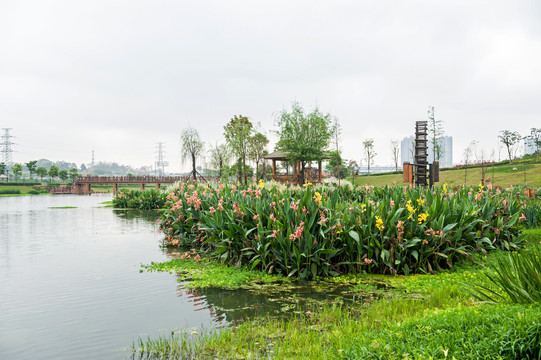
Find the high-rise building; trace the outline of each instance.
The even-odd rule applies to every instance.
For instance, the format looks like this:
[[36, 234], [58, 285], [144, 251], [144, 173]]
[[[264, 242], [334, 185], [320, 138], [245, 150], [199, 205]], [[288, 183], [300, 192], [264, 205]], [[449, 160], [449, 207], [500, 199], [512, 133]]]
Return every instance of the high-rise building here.
[[533, 154], [536, 152], [537, 148], [535, 144], [535, 142], [532, 138], [526, 137], [524, 140], [524, 155]]
[[[437, 139], [438, 144], [440, 149], [440, 155], [439, 157], [440, 167], [451, 167], [453, 164], [453, 144], [451, 136], [444, 136]], [[414, 156], [415, 136], [405, 137], [401, 142], [401, 157], [402, 163], [407, 162], [413, 163]], [[433, 163], [434, 157], [432, 144], [429, 140], [428, 147], [428, 163]]]

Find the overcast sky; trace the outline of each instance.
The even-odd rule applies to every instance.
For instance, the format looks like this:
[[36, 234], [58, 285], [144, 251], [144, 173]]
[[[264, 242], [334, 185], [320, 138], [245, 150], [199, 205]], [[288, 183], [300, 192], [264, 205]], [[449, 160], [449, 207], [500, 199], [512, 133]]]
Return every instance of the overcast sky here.
[[0, 1], [0, 128], [10, 128], [15, 141], [13, 160], [18, 163], [41, 158], [89, 164], [94, 149], [96, 161], [111, 161], [134, 166], [151, 165], [156, 159], [156, 142], [164, 142], [170, 172], [189, 168], [180, 163], [180, 133], [184, 127], [195, 127], [205, 142], [223, 142], [223, 127], [234, 114], [243, 114], [269, 132], [274, 130], [274, 115], [297, 100], [309, 111], [317, 103], [321, 110], [339, 118], [343, 128], [342, 145], [344, 158], [361, 160], [363, 139], [374, 138], [378, 165], [392, 164], [390, 141], [413, 135], [416, 120], [426, 120], [428, 106], [434, 106], [436, 118], [444, 121], [445, 134], [454, 137], [454, 162], [462, 161], [464, 148], [473, 140], [478, 140], [480, 148], [498, 153], [497, 134], [505, 128], [526, 135], [532, 127], [541, 128], [541, 1], [289, 1], [96, 1]]

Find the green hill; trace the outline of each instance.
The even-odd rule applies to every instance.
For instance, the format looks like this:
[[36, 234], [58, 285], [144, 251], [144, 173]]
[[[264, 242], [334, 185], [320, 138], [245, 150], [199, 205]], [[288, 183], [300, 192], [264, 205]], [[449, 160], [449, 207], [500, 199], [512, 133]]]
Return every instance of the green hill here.
[[[525, 185], [535, 188], [541, 187], [541, 163], [517, 163], [511, 164], [496, 164], [487, 166], [485, 177], [490, 183], [504, 187], [511, 185]], [[450, 168], [440, 170], [440, 180], [436, 185], [448, 184], [448, 186], [454, 186], [463, 185], [476, 186], [481, 183], [481, 167], [468, 167], [467, 169], [463, 168]], [[403, 184], [403, 177], [402, 173], [394, 173], [390, 174], [377, 174], [358, 176], [355, 177], [355, 185], [365, 185], [382, 186], [394, 184], [399, 185]], [[350, 182], [353, 179], [349, 178]]]

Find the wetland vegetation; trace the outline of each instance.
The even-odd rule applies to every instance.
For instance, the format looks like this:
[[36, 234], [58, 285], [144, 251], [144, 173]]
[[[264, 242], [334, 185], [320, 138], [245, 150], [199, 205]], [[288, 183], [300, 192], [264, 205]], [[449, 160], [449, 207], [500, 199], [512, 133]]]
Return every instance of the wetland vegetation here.
[[[229, 328], [196, 332], [175, 332], [166, 337], [142, 339], [132, 345], [133, 358], [240, 359], [278, 358], [409, 359], [508, 359], [539, 358], [541, 334], [539, 299], [533, 298], [525, 302], [515, 301], [502, 282], [494, 281], [502, 271], [515, 276], [515, 284], [507, 286], [522, 294], [534, 286], [539, 287], [540, 207], [538, 200], [525, 197], [523, 188], [511, 187], [505, 189], [478, 186], [452, 190], [446, 186], [432, 190], [364, 187], [353, 188], [312, 186], [289, 188], [267, 183], [249, 186], [187, 183], [163, 192], [122, 192], [113, 201], [114, 206], [153, 207], [160, 210], [164, 244], [174, 256], [173, 261], [144, 265], [142, 270], [176, 272], [179, 281], [192, 289], [226, 288], [236, 297], [271, 293], [279, 301], [290, 300], [290, 305], [281, 307], [286, 311], [251, 312], [247, 306], [245, 321], [230, 324]], [[318, 301], [302, 301], [294, 295], [308, 284], [315, 292], [333, 294]], [[517, 265], [516, 256], [530, 259]], [[518, 276], [525, 271], [530, 277]]]

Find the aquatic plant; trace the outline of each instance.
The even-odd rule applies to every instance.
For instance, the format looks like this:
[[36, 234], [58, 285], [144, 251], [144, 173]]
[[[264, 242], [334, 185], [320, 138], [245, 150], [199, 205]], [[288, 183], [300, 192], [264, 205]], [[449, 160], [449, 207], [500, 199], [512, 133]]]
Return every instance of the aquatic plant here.
[[123, 208], [143, 210], [151, 210], [163, 208], [166, 202], [166, 193], [162, 191], [153, 189], [144, 191], [134, 190], [121, 190], [113, 197], [112, 203], [115, 208]]
[[450, 191], [445, 187], [432, 190], [416, 188], [388, 187], [383, 188], [361, 187], [355, 188], [327, 186], [312, 186], [284, 188], [271, 186], [219, 184], [182, 183], [166, 196], [160, 225], [168, 246], [193, 248], [205, 252], [227, 264], [248, 264], [253, 268], [275, 273], [303, 278], [334, 275], [347, 272], [360, 273], [392, 273], [431, 272], [437, 269], [450, 268], [457, 259], [469, 257], [475, 252], [484, 252], [495, 249], [517, 249], [521, 242], [520, 229], [528, 223], [523, 213], [528, 200], [516, 197], [516, 189], [502, 190], [481, 187]]

